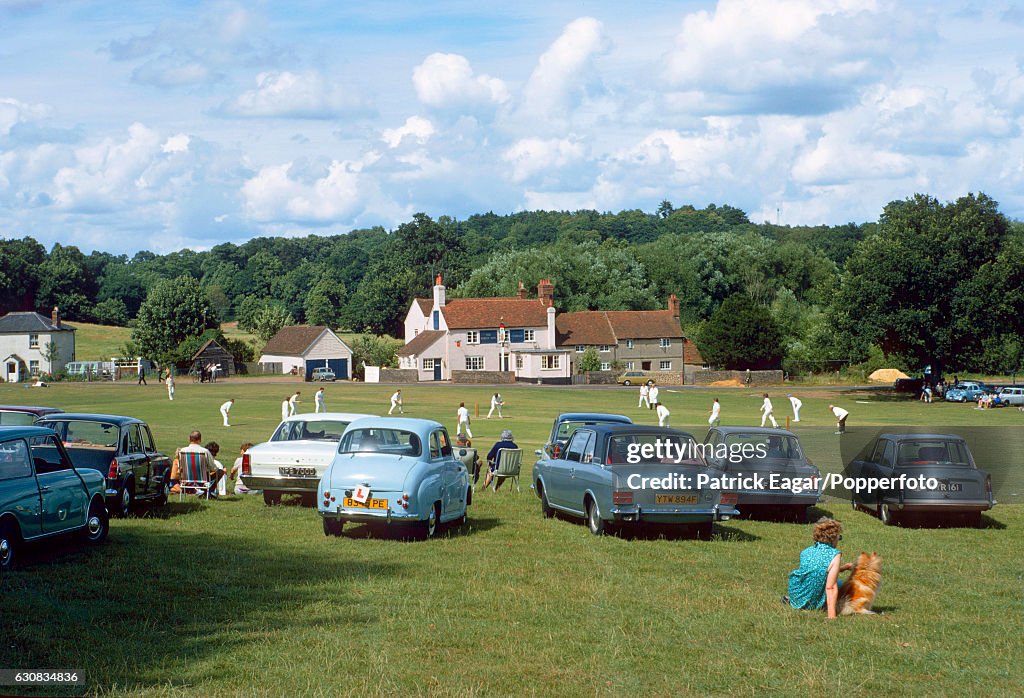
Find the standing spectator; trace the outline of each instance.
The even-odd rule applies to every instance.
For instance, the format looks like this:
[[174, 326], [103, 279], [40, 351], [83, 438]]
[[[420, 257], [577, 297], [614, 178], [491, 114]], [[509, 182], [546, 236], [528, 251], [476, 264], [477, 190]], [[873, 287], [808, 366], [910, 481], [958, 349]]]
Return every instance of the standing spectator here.
[[491, 399], [490, 409], [486, 418], [489, 419], [494, 411], [497, 410], [499, 419], [503, 419], [502, 411], [503, 399], [500, 393], [495, 392]]
[[206, 445], [206, 449], [210, 452], [212, 459], [211, 488], [216, 487], [216, 496], [224, 496], [227, 494], [226, 485], [226, 470], [223, 464], [215, 458], [219, 455], [220, 445], [216, 442], [211, 442]]
[[654, 381], [650, 381], [649, 396], [649, 404], [651, 409], [656, 409], [659, 403], [659, 388]]
[[644, 406], [650, 409], [650, 405], [649, 396], [650, 387], [648, 383], [644, 383], [640, 388], [640, 396], [638, 404], [638, 408]]
[[146, 371], [141, 359], [139, 359], [138, 364], [138, 380], [137, 385], [148, 385], [146, 378]]
[[325, 389], [321, 386], [314, 395], [315, 413], [326, 412], [324, 401], [325, 401]]
[[290, 401], [287, 397], [282, 401], [281, 408], [281, 416], [282, 420], [286, 419], [289, 415], [290, 411]]
[[709, 427], [714, 427], [720, 425], [720, 418], [721, 406], [718, 398], [715, 398], [710, 412], [710, 416], [708, 421]]
[[669, 418], [671, 413], [665, 405], [659, 403], [656, 410], [659, 420], [659, 426], [664, 427], [669, 427]]
[[800, 422], [799, 412], [802, 405], [802, 401], [798, 398], [793, 395], [794, 394], [789, 394], [788, 397], [791, 403], [794, 415], [794, 422]]
[[230, 478], [235, 480], [234, 490], [234, 494], [238, 495], [243, 494], [259, 494], [261, 490], [253, 490], [246, 487], [240, 477], [241, 473], [242, 458], [253, 445], [250, 441], [240, 446], [239, 456], [235, 460], [233, 466], [230, 472]]
[[769, 393], [763, 393], [763, 403], [761, 409], [762, 414], [761, 423], [761, 427], [764, 427], [766, 420], [770, 420], [774, 428], [778, 428], [778, 424], [773, 415], [773, 406], [768, 394]]
[[837, 429], [836, 434], [844, 434], [846, 429], [846, 423], [849, 413], [848, 411], [840, 407], [832, 405], [829, 405], [829, 409], [837, 419]]
[[223, 427], [230, 427], [229, 420], [229, 413], [235, 401], [233, 398], [223, 403], [220, 407], [220, 412], [223, 418]]
[[464, 433], [471, 439], [473, 436], [470, 426], [470, 418], [468, 409], [465, 406], [465, 402], [460, 402], [460, 405], [457, 411], [458, 426], [456, 430], [457, 433]]
[[400, 389], [398, 389], [390, 396], [390, 407], [387, 415], [391, 415], [396, 408], [398, 409], [400, 414], [404, 414], [403, 398]]
[[297, 406], [301, 401], [300, 399], [301, 391], [296, 391], [288, 400], [288, 416], [296, 415], [297, 411]]
[[926, 383], [922, 388], [919, 400], [927, 403], [931, 403], [931, 389]]
[[167, 374], [165, 381], [167, 389], [169, 400], [174, 401], [175, 383], [174, 376], [172, 371], [169, 368]]
[[[488, 472], [485, 478], [484, 488], [486, 489], [493, 479], [497, 466], [498, 453], [500, 449], [519, 449], [518, 445], [514, 442], [511, 430], [504, 430], [501, 434], [501, 440], [495, 443], [490, 450], [487, 457], [489, 468]], [[495, 485], [495, 491], [499, 488], [503, 480], [499, 480]]]

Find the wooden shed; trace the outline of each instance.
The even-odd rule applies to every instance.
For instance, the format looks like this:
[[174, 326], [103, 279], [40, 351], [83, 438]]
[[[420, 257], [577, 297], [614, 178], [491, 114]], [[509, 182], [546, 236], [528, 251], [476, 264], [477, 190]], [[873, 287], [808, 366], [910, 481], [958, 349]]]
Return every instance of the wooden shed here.
[[196, 353], [192, 358], [192, 364], [196, 367], [207, 365], [218, 367], [218, 375], [232, 375], [236, 374], [234, 359], [232, 355], [215, 340], [211, 339], [204, 344]]

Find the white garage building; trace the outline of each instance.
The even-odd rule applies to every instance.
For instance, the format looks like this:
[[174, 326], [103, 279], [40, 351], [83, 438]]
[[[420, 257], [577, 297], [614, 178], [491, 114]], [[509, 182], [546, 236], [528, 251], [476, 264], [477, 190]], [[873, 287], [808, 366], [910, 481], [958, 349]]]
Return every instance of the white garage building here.
[[263, 372], [271, 372], [272, 367], [282, 374], [297, 373], [309, 380], [315, 368], [328, 367], [332, 369], [339, 380], [349, 379], [351, 375], [352, 349], [327, 326], [296, 325], [282, 328], [265, 346], [259, 360], [259, 364], [266, 364]]

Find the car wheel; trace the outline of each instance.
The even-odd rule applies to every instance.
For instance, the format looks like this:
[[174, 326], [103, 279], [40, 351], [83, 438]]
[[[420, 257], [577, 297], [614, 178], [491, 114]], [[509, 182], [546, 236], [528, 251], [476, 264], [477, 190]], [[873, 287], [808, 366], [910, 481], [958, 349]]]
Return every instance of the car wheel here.
[[21, 540], [17, 527], [13, 523], [5, 522], [0, 525], [0, 571], [8, 571], [14, 569], [17, 563]]
[[89, 508], [88, 516], [86, 520], [86, 524], [83, 530], [83, 538], [86, 543], [90, 545], [98, 545], [106, 539], [109, 532], [109, 515], [103, 502], [98, 500], [93, 500]]
[[588, 498], [586, 504], [586, 511], [588, 527], [592, 534], [599, 536], [605, 534], [605, 521], [600, 517], [600, 513], [596, 502], [592, 498]]
[[538, 483], [538, 488], [540, 492], [541, 508], [542, 515], [546, 518], [550, 518], [554, 517], [555, 511], [551, 506], [546, 495], [546, 491], [542, 484]]
[[340, 519], [332, 519], [324, 516], [323, 521], [323, 528], [325, 536], [332, 537], [340, 537], [343, 531], [344, 521]]
[[281, 503], [281, 492], [267, 491], [265, 490], [263, 493], [264, 502], [266, 506], [275, 506]]
[[134, 483], [130, 481], [123, 486], [120, 496], [118, 506], [118, 514], [122, 517], [128, 516], [134, 503]]
[[317, 502], [317, 497], [315, 492], [313, 493], [302, 493], [301, 498], [301, 502], [303, 506], [308, 507], [315, 507]]
[[878, 515], [883, 524], [889, 526], [896, 525], [898, 522], [898, 518], [887, 503], [883, 503], [879, 505]]
[[161, 488], [161, 493], [157, 499], [157, 503], [160, 507], [166, 505], [170, 497], [171, 489], [171, 485], [170, 480], [165, 478]]
[[623, 383], [624, 386], [631, 386], [631, 381], [627, 380], [624, 380]]
[[426, 538], [433, 538], [437, 535], [440, 525], [439, 519], [440, 517], [440, 503], [435, 503], [430, 510], [427, 518], [423, 525], [423, 530]]

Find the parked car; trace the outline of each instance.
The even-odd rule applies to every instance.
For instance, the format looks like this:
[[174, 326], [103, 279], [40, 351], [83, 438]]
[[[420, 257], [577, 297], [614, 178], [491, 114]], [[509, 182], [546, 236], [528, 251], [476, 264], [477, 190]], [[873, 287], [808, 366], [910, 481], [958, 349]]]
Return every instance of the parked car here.
[[424, 537], [434, 537], [442, 524], [454, 522], [464, 523], [473, 494], [468, 468], [455, 455], [446, 429], [438, 422], [420, 419], [376, 417], [355, 421], [345, 430], [337, 454], [320, 481], [316, 504], [323, 519], [323, 529], [326, 536], [340, 536], [345, 522], [365, 522], [415, 526]]
[[957, 386], [949, 388], [946, 392], [945, 401], [961, 402], [976, 401], [984, 395], [993, 392], [988, 386], [981, 382], [975, 381], [961, 381]]
[[542, 450], [537, 450], [535, 454], [539, 456], [550, 455], [556, 456], [565, 447], [575, 430], [584, 426], [594, 426], [600, 424], [633, 424], [632, 420], [626, 416], [617, 414], [572, 412], [559, 414], [554, 421], [547, 441]]
[[894, 383], [894, 389], [899, 392], [905, 392], [919, 394], [923, 388], [925, 382], [923, 378], [911, 378], [897, 378]]
[[638, 385], [642, 384], [653, 378], [656, 379], [656, 375], [652, 373], [640, 371], [626, 371], [617, 378], [618, 383], [625, 386]]
[[336, 375], [332, 369], [328, 367], [318, 367], [313, 369], [311, 376], [311, 381], [336, 381]]
[[935, 478], [935, 488], [908, 486], [888, 487], [851, 494], [852, 507], [874, 513], [887, 525], [896, 524], [909, 515], [927, 515], [947, 520], [955, 517], [975, 526], [980, 525], [982, 512], [995, 506], [990, 475], [977, 467], [966, 442], [955, 434], [885, 434], [880, 435], [873, 444], [847, 466], [845, 476], [855, 478], [881, 478], [891, 480], [905, 476], [906, 480]]
[[[543, 516], [552, 517], [556, 511], [584, 518], [591, 532], [598, 535], [625, 525], [670, 524], [694, 527], [700, 537], [710, 537], [714, 520], [724, 520], [739, 514], [735, 506], [736, 495], [723, 493], [710, 485], [701, 487], [696, 481], [699, 473], [716, 479], [722, 472], [708, 466], [696, 451], [698, 447], [690, 434], [675, 429], [627, 424], [605, 424], [576, 428], [567, 446], [557, 457], [541, 457], [534, 466], [532, 476], [533, 486], [541, 502]], [[686, 449], [685, 458], [678, 463], [671, 459], [645, 455], [643, 446], [655, 447], [658, 441]], [[643, 478], [655, 478], [663, 482], [672, 476], [666, 487], [643, 487]]]
[[[798, 437], [792, 432], [781, 429], [750, 427], [719, 427], [711, 428], [703, 442], [709, 447], [705, 452], [707, 463], [732, 476], [757, 477], [761, 486], [746, 489], [728, 490], [737, 494], [736, 506], [745, 516], [780, 512], [800, 522], [806, 522], [809, 508], [818, 501], [822, 488], [821, 473], [802, 450]], [[772, 486], [772, 476], [777, 477], [777, 482], [808, 483], [812, 479], [816, 484], [813, 490], [798, 486], [799, 491], [787, 490]]]
[[22, 544], [76, 531], [88, 545], [103, 543], [109, 531], [108, 513], [104, 501], [104, 477], [93, 469], [76, 467], [54, 432], [46, 428], [26, 426], [0, 427], [0, 571], [10, 570], [17, 564]]
[[1007, 386], [1000, 389], [997, 395], [999, 401], [1009, 406], [1024, 406], [1024, 387]]
[[100, 414], [74, 413], [63, 413], [42, 418], [36, 424], [54, 430], [64, 444], [69, 455], [77, 468], [92, 468], [105, 475], [107, 508], [118, 515], [127, 515], [137, 501], [151, 501], [161, 505], [167, 501], [170, 491], [170, 459], [156, 448], [149, 426], [143, 421], [132, 417]]
[[62, 409], [50, 407], [13, 405], [0, 405], [0, 425], [7, 426], [27, 426], [32, 425], [40, 418], [48, 415], [62, 413]]
[[250, 489], [262, 491], [265, 504], [271, 506], [280, 503], [283, 494], [300, 494], [306, 506], [313, 506], [320, 478], [334, 457], [343, 433], [350, 423], [372, 415], [357, 413], [324, 412], [292, 415], [280, 423], [268, 441], [251, 447], [242, 457], [241, 476], [244, 485]]

